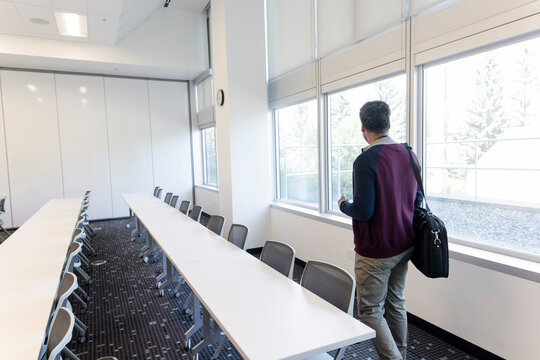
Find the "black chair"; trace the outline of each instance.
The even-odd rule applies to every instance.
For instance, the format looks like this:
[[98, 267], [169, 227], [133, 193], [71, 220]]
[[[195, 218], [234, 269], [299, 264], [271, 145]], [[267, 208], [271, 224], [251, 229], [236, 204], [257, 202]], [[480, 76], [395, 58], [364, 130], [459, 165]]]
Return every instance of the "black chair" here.
[[[333, 305], [352, 316], [353, 310], [353, 304], [355, 292], [355, 280], [348, 272], [334, 265], [328, 263], [317, 261], [308, 261], [305, 267], [299, 284]], [[338, 360], [342, 359], [346, 346], [339, 349], [333, 359]], [[317, 359], [327, 358], [332, 359], [331, 355], [325, 354], [314, 357]]]
[[190, 207], [191, 206], [191, 202], [187, 200], [183, 200], [185, 201], [182, 201], [179, 207], [179, 211], [187, 215]]
[[235, 245], [241, 249], [244, 250], [245, 246], [245, 244], [248, 232], [248, 228], [246, 226], [239, 224], [232, 224], [228, 235], [227, 240]]
[[175, 208], [179, 197], [178, 195], [173, 195], [171, 199], [170, 204], [171, 207]]
[[171, 199], [173, 194], [172, 192], [167, 192], [165, 196], [164, 201], [166, 204], [170, 204]]
[[[6, 197], [2, 197], [4, 198], [0, 198], [0, 215], [4, 214], [5, 212], [5, 205]], [[0, 230], [6, 233], [8, 237], [11, 234], [3, 227], [4, 223], [2, 219], [0, 219]], [[7, 237], [6, 238], [0, 237], [0, 243], [6, 239]]]
[[226, 220], [223, 216], [217, 215], [211, 215], [208, 222], [207, 227], [207, 228], [220, 236], [222, 236], [223, 230]]
[[203, 208], [204, 207], [196, 205], [198, 206], [194, 206], [190, 213], [189, 212], [189, 217], [198, 222], [200, 222], [200, 218], [202, 213]]
[[260, 260], [273, 268], [282, 274], [292, 279], [295, 257], [295, 250], [289, 245], [281, 242], [275, 241], [266, 241], [260, 256]]

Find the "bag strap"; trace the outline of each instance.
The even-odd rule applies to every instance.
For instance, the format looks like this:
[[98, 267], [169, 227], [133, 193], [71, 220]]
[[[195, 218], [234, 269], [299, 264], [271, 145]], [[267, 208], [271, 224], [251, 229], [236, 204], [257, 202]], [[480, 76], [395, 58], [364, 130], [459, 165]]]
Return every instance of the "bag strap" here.
[[420, 171], [412, 155], [411, 146], [407, 143], [403, 143], [403, 146], [408, 150], [410, 163], [412, 169], [421, 192], [428, 212], [431, 212], [427, 202], [423, 186], [422, 177], [421, 179]]

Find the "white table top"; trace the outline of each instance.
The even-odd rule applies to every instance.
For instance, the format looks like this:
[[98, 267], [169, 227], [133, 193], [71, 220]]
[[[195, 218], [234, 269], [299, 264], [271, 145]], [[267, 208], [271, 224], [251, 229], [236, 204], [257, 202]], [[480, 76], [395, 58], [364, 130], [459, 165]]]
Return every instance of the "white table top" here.
[[37, 359], [45, 336], [46, 328], [59, 284], [68, 249], [80, 210], [82, 198], [52, 200], [47, 203], [5, 241], [0, 246], [0, 359]]
[[124, 194], [124, 199], [162, 248], [209, 312], [222, 328], [245, 359], [301, 359], [375, 337], [374, 331], [349, 315], [340, 310], [235, 246], [225, 246], [228, 242], [149, 194]]

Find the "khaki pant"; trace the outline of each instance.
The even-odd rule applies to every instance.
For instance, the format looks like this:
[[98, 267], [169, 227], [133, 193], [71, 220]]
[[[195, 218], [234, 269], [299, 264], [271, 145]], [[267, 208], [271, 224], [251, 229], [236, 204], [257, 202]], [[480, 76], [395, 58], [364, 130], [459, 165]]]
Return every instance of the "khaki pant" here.
[[407, 316], [405, 306], [404, 289], [409, 260], [413, 251], [414, 246], [402, 253], [392, 257], [381, 259], [369, 258], [356, 254], [355, 263], [355, 270], [357, 290], [358, 311], [361, 321], [376, 331], [375, 346], [381, 360], [385, 359], [394, 360], [405, 360], [407, 348]]

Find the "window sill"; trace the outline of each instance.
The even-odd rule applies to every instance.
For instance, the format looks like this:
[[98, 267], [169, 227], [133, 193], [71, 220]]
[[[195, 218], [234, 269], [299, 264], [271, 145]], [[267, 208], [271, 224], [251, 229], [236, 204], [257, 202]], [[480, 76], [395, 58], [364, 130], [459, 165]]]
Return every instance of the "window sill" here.
[[194, 185], [195, 188], [197, 188], [213, 192], [218, 193], [219, 193], [219, 188], [213, 186], [205, 185]]
[[[449, 237], [449, 258], [487, 269], [539, 283], [540, 283], [540, 263], [494, 252], [480, 249], [458, 243], [460, 240]], [[312, 220], [319, 221], [335, 226], [347, 229], [352, 230], [351, 220], [349, 218], [331, 214], [325, 214], [321, 213], [316, 210], [308, 209], [298, 206], [275, 201], [270, 204], [271, 208], [307, 218]]]

